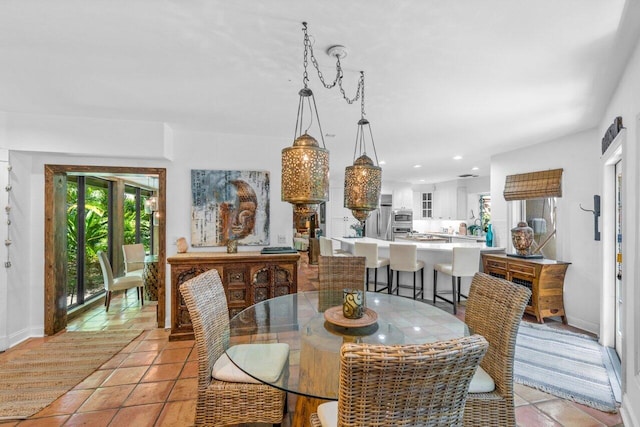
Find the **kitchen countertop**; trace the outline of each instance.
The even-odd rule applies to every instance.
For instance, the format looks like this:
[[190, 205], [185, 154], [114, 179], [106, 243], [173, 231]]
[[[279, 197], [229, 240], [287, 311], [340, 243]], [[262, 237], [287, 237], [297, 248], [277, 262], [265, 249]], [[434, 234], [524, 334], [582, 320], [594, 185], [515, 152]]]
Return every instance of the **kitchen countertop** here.
[[[355, 245], [355, 242], [362, 242], [377, 243], [379, 248], [384, 249], [388, 249], [390, 243], [409, 244], [416, 244], [419, 251], [428, 251], [451, 252], [454, 247], [480, 247], [482, 252], [505, 252], [505, 247], [487, 247], [485, 243], [478, 242], [470, 239], [469, 243], [464, 242], [448, 243], [422, 243], [418, 241], [414, 242], [394, 242], [366, 237], [358, 238], [338, 238], [334, 237], [333, 239], [349, 246]], [[468, 236], [472, 238], [476, 236]]]
[[452, 234], [440, 232], [427, 232], [422, 234], [425, 234], [423, 235], [435, 236], [445, 238], [452, 238], [467, 239], [473, 241], [485, 241], [485, 237], [483, 234], [482, 236], [468, 235]]

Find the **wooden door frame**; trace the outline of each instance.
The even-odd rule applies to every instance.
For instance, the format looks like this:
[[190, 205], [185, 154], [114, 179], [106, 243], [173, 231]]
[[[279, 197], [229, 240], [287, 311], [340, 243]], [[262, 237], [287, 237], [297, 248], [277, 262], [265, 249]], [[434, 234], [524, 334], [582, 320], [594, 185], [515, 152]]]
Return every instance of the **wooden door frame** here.
[[166, 168], [134, 167], [95, 166], [79, 165], [45, 165], [45, 199], [44, 256], [44, 285], [45, 289], [44, 308], [44, 331], [46, 335], [53, 335], [66, 327], [66, 304], [61, 304], [58, 297], [64, 293], [63, 288], [66, 287], [66, 281], [59, 280], [60, 277], [66, 277], [65, 271], [59, 271], [62, 269], [66, 270], [66, 260], [60, 260], [61, 252], [56, 250], [55, 241], [56, 222], [55, 207], [55, 175], [77, 172], [86, 173], [141, 174], [158, 176], [158, 209], [162, 216], [158, 226], [158, 293], [157, 320], [158, 328], [165, 328], [166, 284]]

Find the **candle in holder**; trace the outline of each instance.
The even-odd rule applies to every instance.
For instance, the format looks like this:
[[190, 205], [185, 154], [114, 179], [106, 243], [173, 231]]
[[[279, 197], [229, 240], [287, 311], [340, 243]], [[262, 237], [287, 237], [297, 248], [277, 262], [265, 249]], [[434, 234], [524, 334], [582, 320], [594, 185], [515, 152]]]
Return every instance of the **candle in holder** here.
[[358, 319], [362, 318], [364, 313], [363, 294], [363, 290], [351, 289], [343, 289], [343, 314], [345, 318], [352, 319]]

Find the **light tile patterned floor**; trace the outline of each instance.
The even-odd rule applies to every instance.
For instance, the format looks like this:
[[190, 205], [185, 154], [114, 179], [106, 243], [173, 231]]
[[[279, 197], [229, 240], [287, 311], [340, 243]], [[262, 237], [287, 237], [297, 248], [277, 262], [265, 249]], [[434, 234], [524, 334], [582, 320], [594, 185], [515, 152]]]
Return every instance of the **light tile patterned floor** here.
[[[146, 303], [142, 308], [132, 292], [127, 298], [118, 297], [113, 299], [108, 315], [101, 305], [68, 324], [68, 330], [89, 330], [137, 328], [146, 329], [143, 334], [103, 366], [67, 393], [28, 420], [1, 422], [2, 426], [116, 426], [191, 426], [194, 420], [197, 375], [196, 356], [192, 350], [193, 341], [168, 342], [169, 331], [155, 328], [156, 303]], [[608, 414], [520, 385], [516, 385], [516, 412], [517, 424], [522, 427], [543, 426], [622, 426], [620, 414]], [[317, 282], [317, 267], [308, 265], [304, 255], [299, 276], [299, 290], [314, 289]], [[0, 359], [13, 357], [44, 342], [45, 338], [29, 340], [0, 355]], [[295, 404], [295, 395], [289, 395], [289, 411], [283, 423], [284, 427], [290, 426]], [[565, 328], [560, 322], [546, 322], [555, 327]], [[459, 318], [464, 318], [464, 307], [458, 313]], [[449, 311], [451, 306], [442, 305]]]

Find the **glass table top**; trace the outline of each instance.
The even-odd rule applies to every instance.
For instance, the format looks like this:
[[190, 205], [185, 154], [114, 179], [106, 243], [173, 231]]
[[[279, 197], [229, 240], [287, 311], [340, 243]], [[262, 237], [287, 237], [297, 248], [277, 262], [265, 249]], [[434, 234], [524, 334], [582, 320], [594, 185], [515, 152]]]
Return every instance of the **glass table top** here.
[[353, 328], [338, 326], [325, 321], [323, 312], [329, 308], [342, 305], [342, 291], [313, 291], [287, 295], [260, 302], [238, 313], [230, 322], [230, 345], [249, 343], [260, 343], [279, 342], [289, 344], [289, 360], [282, 376], [275, 381], [266, 381], [255, 366], [248, 366], [245, 360], [234, 360], [232, 352], [227, 353], [231, 360], [241, 369], [251, 376], [263, 382], [286, 391], [309, 397], [331, 400], [338, 400], [339, 353], [342, 343], [353, 342], [390, 345], [395, 344], [417, 344], [462, 337], [471, 334], [466, 324], [451, 314], [434, 306], [407, 298], [380, 293], [366, 292], [365, 306], [377, 313], [377, 322], [369, 326]]

